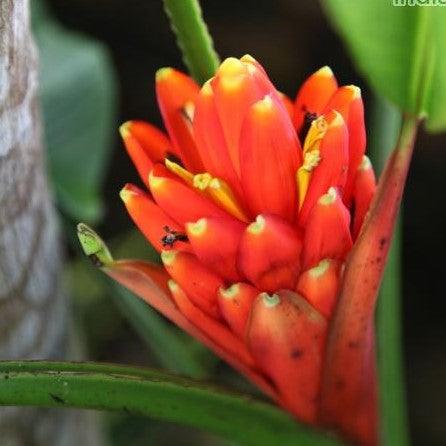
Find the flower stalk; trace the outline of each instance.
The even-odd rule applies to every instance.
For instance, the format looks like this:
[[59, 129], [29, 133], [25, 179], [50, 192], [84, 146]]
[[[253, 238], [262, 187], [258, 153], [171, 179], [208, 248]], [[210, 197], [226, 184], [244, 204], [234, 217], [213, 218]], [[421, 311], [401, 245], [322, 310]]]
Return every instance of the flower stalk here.
[[411, 159], [419, 122], [419, 118], [405, 115], [396, 148], [391, 154], [381, 178], [367, 218], [347, 262], [339, 299], [329, 337], [324, 367], [321, 403], [321, 418], [325, 424], [340, 428], [353, 440], [366, 445], [377, 445], [377, 425], [378, 421], [377, 406], [374, 340], [374, 313], [377, 296], [383, 273]]

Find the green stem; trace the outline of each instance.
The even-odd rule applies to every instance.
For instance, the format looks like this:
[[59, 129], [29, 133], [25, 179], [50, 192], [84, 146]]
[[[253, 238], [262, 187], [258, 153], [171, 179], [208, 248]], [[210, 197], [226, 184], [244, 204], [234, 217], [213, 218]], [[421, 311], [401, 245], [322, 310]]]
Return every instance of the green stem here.
[[0, 406], [26, 406], [78, 408], [120, 411], [178, 423], [202, 429], [248, 446], [269, 446], [276, 443], [285, 446], [305, 445], [340, 446], [337, 441], [323, 434], [311, 430], [295, 422], [289, 415], [270, 405], [245, 396], [224, 392], [199, 383], [152, 370], [122, 366], [90, 363], [73, 363], [30, 361], [0, 361]]
[[214, 49], [212, 40], [202, 16], [200, 5], [198, 0], [163, 0], [164, 4], [165, 10], [170, 20], [172, 28], [177, 37], [177, 42], [183, 54], [184, 61], [196, 81], [201, 84], [213, 76], [219, 64], [219, 59]]
[[[382, 446], [390, 446], [396, 444], [405, 446], [410, 444], [406, 406], [404, 370], [403, 363], [402, 339], [401, 302], [401, 276], [402, 220], [400, 215], [397, 223], [381, 288], [377, 311], [377, 332], [378, 366], [380, 389], [380, 437]], [[379, 98], [375, 98], [372, 111], [370, 152], [377, 170], [381, 171], [388, 155], [395, 144], [401, 123], [401, 116], [399, 111], [384, 100]]]

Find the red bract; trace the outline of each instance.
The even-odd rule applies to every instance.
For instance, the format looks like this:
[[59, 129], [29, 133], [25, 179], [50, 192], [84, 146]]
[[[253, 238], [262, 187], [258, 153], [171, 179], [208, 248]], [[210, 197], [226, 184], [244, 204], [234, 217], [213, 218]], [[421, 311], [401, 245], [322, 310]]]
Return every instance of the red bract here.
[[294, 107], [290, 107], [290, 100], [276, 90], [259, 63], [249, 56], [230, 58], [223, 62], [214, 76], [200, 88], [191, 78], [171, 68], [163, 68], [156, 75], [156, 92], [168, 135], [146, 123], [135, 121], [125, 123], [120, 129], [125, 145], [148, 191], [144, 191], [133, 185], [125, 185], [121, 196], [133, 221], [162, 256], [163, 269], [137, 261], [117, 261], [105, 267], [106, 272], [132, 290], [183, 329], [204, 343], [254, 382], [282, 406], [307, 423], [320, 425], [321, 381], [327, 335], [343, 277], [344, 263], [358, 235], [375, 190], [375, 179], [370, 162], [365, 155], [365, 132], [362, 100], [359, 88], [352, 86], [339, 87], [330, 69], [326, 66], [310, 76], [298, 92]]

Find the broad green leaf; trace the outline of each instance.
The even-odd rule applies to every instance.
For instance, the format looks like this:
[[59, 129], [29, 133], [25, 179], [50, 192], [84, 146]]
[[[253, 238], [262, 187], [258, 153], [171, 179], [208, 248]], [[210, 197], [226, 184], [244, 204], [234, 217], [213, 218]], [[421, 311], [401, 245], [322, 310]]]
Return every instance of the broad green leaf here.
[[44, 122], [44, 135], [47, 143], [49, 168], [59, 204], [70, 217], [91, 222], [96, 220], [101, 216], [103, 205], [100, 195], [100, 190], [109, 158], [113, 131], [116, 93], [111, 61], [104, 46], [97, 42], [78, 33], [67, 31], [54, 20], [46, 11], [42, 2], [36, 0], [32, 2], [34, 16], [33, 25], [40, 56], [40, 74], [41, 100]]
[[446, 8], [439, 7], [403, 6], [394, 6], [394, 3], [405, 3], [405, 0], [324, 0], [324, 4], [329, 16], [348, 46], [360, 70], [376, 91], [397, 105], [404, 111], [419, 115], [427, 114], [427, 128], [432, 131], [439, 131], [446, 128], [446, 48]]
[[121, 366], [90, 363], [66, 363], [30, 361], [8, 362], [0, 362], [0, 405], [8, 406], [12, 405], [67, 408], [72, 407], [91, 409], [120, 411], [131, 414], [146, 416], [157, 419], [175, 422], [205, 430], [247, 446], [269, 446], [273, 445], [290, 446], [336, 446], [342, 444], [323, 433], [314, 431], [296, 422], [286, 413], [269, 404], [261, 402], [247, 396], [223, 391], [203, 384], [155, 371]]

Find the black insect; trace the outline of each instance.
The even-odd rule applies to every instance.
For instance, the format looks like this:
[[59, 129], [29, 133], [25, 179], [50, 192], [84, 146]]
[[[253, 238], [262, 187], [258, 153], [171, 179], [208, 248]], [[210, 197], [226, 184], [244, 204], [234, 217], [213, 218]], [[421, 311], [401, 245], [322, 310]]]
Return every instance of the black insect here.
[[186, 234], [173, 230], [168, 226], [164, 226], [163, 228], [166, 233], [167, 234], [163, 236], [161, 240], [163, 247], [173, 247], [175, 243], [175, 242], [180, 241], [187, 242], [188, 238]]
[[313, 121], [318, 118], [318, 117], [317, 113], [315, 113], [308, 111], [305, 106], [304, 109], [305, 112], [303, 125], [301, 129], [300, 134], [301, 141], [304, 141], [307, 134]]

